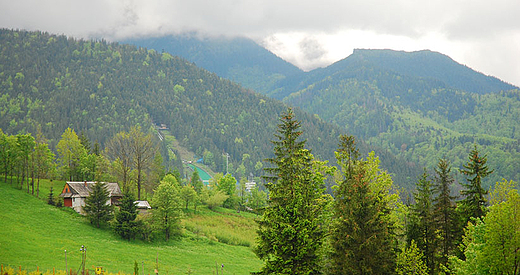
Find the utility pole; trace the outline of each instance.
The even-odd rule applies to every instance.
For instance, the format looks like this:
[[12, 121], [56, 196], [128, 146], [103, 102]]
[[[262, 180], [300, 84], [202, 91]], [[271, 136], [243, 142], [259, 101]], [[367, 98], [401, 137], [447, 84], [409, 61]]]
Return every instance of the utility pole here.
[[158, 264], [158, 253], [157, 251], [156, 259], [156, 263], [155, 274], [158, 275], [158, 267], [159, 269]]
[[65, 250], [65, 259], [66, 267], [65, 271], [68, 272], [67, 256], [67, 250]]
[[228, 173], [228, 162], [230, 155], [229, 157], [229, 153], [225, 153], [224, 155], [226, 158], [226, 176]]
[[82, 257], [82, 275], [85, 275], [85, 270], [86, 254], [87, 249], [83, 244], [80, 249], [80, 252], [83, 252]]

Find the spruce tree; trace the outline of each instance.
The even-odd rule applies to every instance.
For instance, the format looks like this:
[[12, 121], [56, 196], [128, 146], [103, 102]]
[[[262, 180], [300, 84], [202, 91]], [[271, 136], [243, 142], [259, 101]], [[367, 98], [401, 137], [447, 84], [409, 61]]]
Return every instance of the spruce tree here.
[[428, 175], [425, 170], [418, 180], [414, 194], [415, 205], [411, 208], [413, 216], [411, 220], [413, 221], [414, 233], [409, 235], [408, 240], [411, 246], [411, 241], [415, 241], [418, 249], [422, 252], [424, 259], [424, 263], [427, 267], [430, 274], [434, 274], [435, 268], [435, 260], [436, 240], [437, 238], [435, 232], [434, 208], [432, 203], [434, 194], [434, 188], [431, 181], [428, 179]]
[[83, 206], [83, 210], [90, 221], [94, 225], [99, 228], [102, 224], [112, 219], [113, 215], [113, 206], [106, 203], [109, 199], [109, 193], [106, 188], [106, 185], [102, 182], [96, 182], [93, 187], [91, 192], [85, 201], [85, 206]]
[[51, 185], [50, 189], [47, 202], [49, 205], [53, 205], [54, 207], [55, 203], [53, 191], [53, 187]]
[[332, 248], [330, 268], [329, 273], [334, 274], [393, 274], [395, 270], [395, 256], [393, 246], [393, 237], [392, 226], [389, 219], [384, 215], [388, 215], [390, 210], [384, 198], [385, 194], [372, 191], [369, 167], [368, 162], [357, 159], [359, 155], [355, 145], [354, 137], [340, 136], [340, 147], [336, 155], [343, 172], [343, 180], [339, 183], [335, 191], [334, 214], [333, 222], [331, 226], [331, 244]]
[[435, 186], [434, 213], [435, 223], [441, 239], [440, 244], [440, 264], [446, 265], [449, 257], [455, 247], [455, 233], [457, 230], [457, 220], [454, 201], [455, 197], [451, 195], [451, 190], [450, 185], [455, 181], [450, 174], [451, 172], [449, 161], [445, 159], [440, 159], [435, 170], [436, 175], [435, 178]]
[[259, 224], [256, 254], [264, 263], [262, 270], [256, 274], [320, 274], [320, 251], [325, 236], [323, 214], [323, 209], [328, 202], [323, 196], [323, 189], [324, 175], [322, 171], [326, 169], [323, 163], [314, 161], [311, 152], [305, 149], [305, 140], [299, 140], [302, 134], [300, 127], [300, 122], [295, 119], [292, 109], [288, 109], [282, 116], [275, 137], [274, 158], [267, 159], [272, 166], [264, 170], [270, 174], [264, 177], [269, 183], [265, 186], [269, 191], [269, 200]]
[[136, 233], [137, 227], [137, 223], [135, 220], [137, 217], [137, 207], [135, 203], [135, 199], [134, 195], [127, 190], [123, 195], [122, 199], [120, 201], [120, 210], [116, 213], [115, 218], [114, 231], [120, 236], [124, 239], [130, 240], [134, 238]]
[[467, 183], [462, 184], [464, 188], [461, 192], [461, 195], [465, 197], [461, 202], [465, 216], [464, 219], [465, 225], [472, 217], [477, 218], [484, 216], [485, 212], [486, 200], [485, 196], [489, 192], [482, 187], [482, 179], [494, 172], [486, 166], [487, 159], [486, 155], [480, 156], [476, 146], [474, 148], [470, 153], [468, 163], [464, 165], [460, 172], [467, 177]]

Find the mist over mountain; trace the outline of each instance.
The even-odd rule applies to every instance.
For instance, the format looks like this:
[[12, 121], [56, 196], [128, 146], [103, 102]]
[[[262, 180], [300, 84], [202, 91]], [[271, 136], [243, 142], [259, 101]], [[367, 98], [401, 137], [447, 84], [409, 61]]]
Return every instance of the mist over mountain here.
[[302, 72], [299, 68], [283, 60], [259, 45], [251, 39], [238, 37], [233, 38], [219, 37], [200, 37], [195, 34], [192, 35], [186, 34], [184, 35], [176, 35], [154, 38], [147, 38], [121, 41], [121, 43], [127, 43], [156, 50], [160, 52], [164, 51], [174, 55], [182, 57], [209, 71], [213, 72], [220, 76], [241, 84], [245, 87], [252, 89], [261, 93], [266, 93], [274, 88], [278, 81], [287, 77], [298, 74]]

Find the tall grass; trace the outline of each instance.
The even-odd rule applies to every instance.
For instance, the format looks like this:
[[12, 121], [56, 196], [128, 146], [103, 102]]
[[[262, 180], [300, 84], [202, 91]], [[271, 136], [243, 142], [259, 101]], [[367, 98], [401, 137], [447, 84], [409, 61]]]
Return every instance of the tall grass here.
[[183, 224], [186, 230], [188, 230], [200, 236], [204, 236], [212, 240], [228, 244], [244, 246], [249, 247], [253, 247], [255, 242], [257, 225], [255, 221], [256, 216], [253, 214], [243, 212], [239, 214], [231, 210], [220, 208], [218, 209], [218, 213], [212, 211], [202, 206], [197, 215], [190, 215], [183, 220]]

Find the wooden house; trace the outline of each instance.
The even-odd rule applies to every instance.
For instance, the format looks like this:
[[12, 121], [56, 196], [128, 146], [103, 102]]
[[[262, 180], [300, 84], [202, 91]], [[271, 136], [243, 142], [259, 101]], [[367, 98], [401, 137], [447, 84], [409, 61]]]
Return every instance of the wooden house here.
[[[66, 182], [65, 186], [59, 196], [64, 198], [64, 206], [73, 208], [77, 213], [82, 213], [82, 208], [85, 204], [85, 199], [89, 196], [92, 191], [95, 182], [89, 181], [90, 182], [84, 181], [86, 182]], [[109, 199], [106, 203], [110, 205], [118, 204], [119, 199], [121, 199], [123, 195], [117, 183], [105, 183], [107, 191], [109, 192]]]

